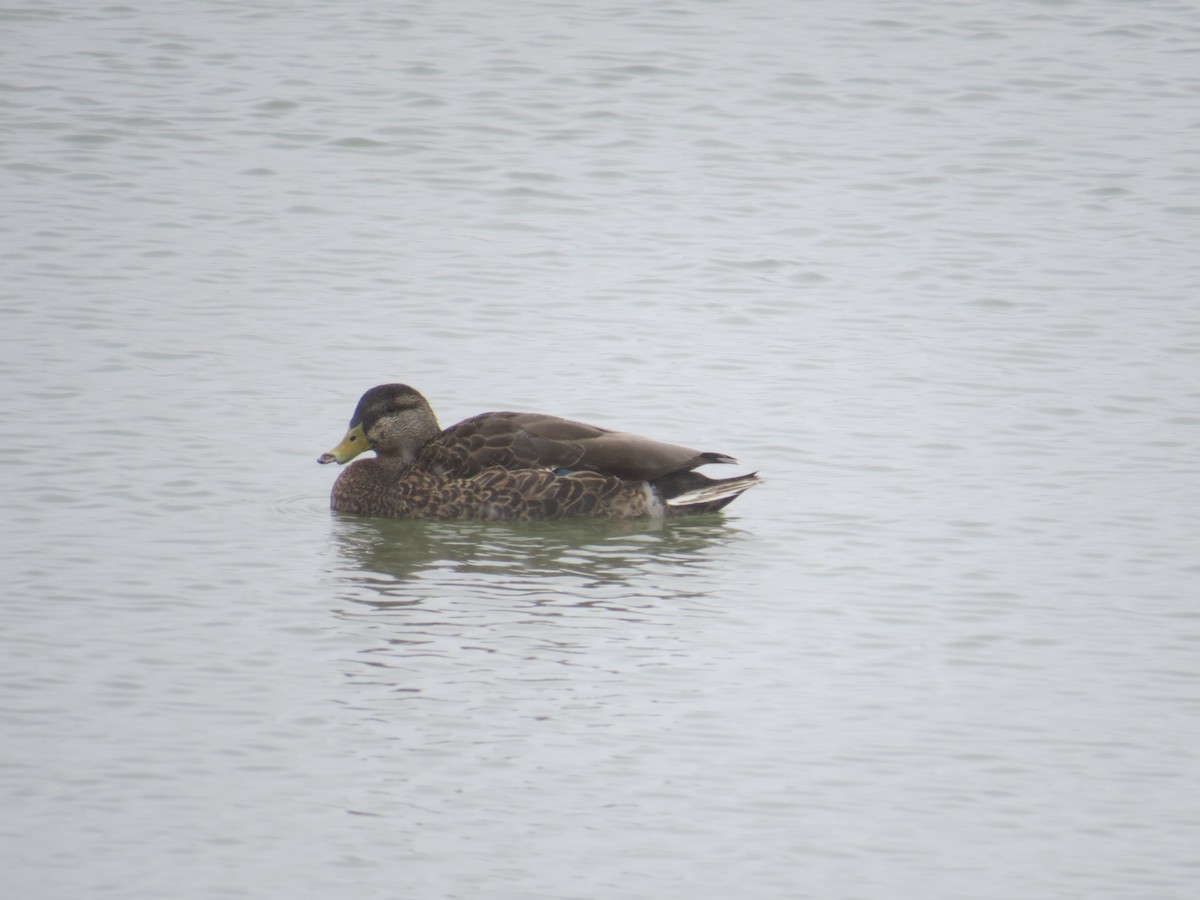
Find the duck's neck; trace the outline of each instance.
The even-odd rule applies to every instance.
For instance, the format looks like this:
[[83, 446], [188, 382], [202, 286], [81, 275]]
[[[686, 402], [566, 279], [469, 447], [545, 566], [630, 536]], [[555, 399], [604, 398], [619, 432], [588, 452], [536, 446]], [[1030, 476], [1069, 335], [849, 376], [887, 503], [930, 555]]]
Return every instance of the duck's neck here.
[[378, 423], [372, 433], [372, 441], [377, 457], [399, 460], [406, 464], [414, 462], [420, 449], [440, 432], [435, 418], [430, 416], [422, 419], [412, 418], [396, 419]]

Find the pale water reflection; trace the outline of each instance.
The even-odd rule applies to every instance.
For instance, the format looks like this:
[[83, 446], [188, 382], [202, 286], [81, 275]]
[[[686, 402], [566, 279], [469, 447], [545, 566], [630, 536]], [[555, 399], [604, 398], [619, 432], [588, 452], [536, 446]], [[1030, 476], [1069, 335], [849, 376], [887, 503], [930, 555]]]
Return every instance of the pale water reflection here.
[[[473, 694], [481, 689], [503, 706], [522, 707], [524, 688], [507, 683], [514, 677], [523, 684], [533, 670], [537, 681], [559, 681], [558, 665], [616, 674], [632, 665], [656, 668], [686, 653], [702, 619], [715, 626], [736, 598], [721, 595], [720, 581], [714, 578], [723, 556], [740, 554], [736, 545], [754, 540], [717, 516], [674, 523], [593, 521], [507, 524], [410, 522], [344, 518], [336, 522], [336, 538], [344, 564], [338, 568], [338, 616], [361, 643], [348, 677], [357, 683], [413, 695], [446, 697], [456, 695], [465, 683]], [[629, 703], [628, 686], [619, 681], [608, 684], [609, 702]], [[509, 659], [508, 664], [480, 663], [480, 658]]]
[[688, 579], [695, 579], [694, 589], [700, 597], [718, 557], [737, 541], [750, 539], [716, 515], [699, 520], [673, 523], [607, 520], [512, 524], [419, 522], [342, 518], [334, 533], [347, 570], [361, 569], [361, 576], [344, 575], [358, 590], [350, 594], [358, 603], [411, 604], [459, 589], [507, 594], [509, 599], [523, 597], [538, 605], [553, 597], [567, 605], [591, 605], [653, 589], [656, 580], [663, 592], [687, 596]]

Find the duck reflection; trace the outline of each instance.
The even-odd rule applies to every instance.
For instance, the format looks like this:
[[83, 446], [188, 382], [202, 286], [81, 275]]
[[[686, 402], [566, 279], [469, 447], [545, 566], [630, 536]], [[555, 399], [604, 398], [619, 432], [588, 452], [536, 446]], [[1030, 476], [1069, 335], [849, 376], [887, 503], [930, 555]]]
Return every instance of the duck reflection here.
[[581, 520], [568, 522], [498, 523], [449, 523], [349, 517], [334, 520], [335, 535], [344, 567], [341, 573], [345, 600], [380, 608], [424, 605], [442, 596], [474, 592], [499, 595], [541, 605], [549, 603], [614, 606], [632, 591], [642, 597], [661, 580], [666, 593], [675, 593], [685, 583], [692, 597], [705, 594], [702, 575], [715, 564], [714, 553], [723, 543], [741, 539], [741, 533], [722, 518], [665, 524], [646, 521]]

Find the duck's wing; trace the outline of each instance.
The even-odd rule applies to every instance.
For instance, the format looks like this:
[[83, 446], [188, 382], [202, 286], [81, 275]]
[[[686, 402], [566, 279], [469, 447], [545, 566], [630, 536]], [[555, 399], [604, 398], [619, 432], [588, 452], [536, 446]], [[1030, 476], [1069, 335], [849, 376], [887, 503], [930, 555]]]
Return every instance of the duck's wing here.
[[543, 414], [510, 412], [492, 412], [470, 418], [443, 431], [423, 448], [418, 458], [418, 465], [441, 474], [469, 476], [490, 467], [513, 469], [539, 468], [597, 472], [629, 480], [651, 480], [673, 472], [687, 470], [711, 463], [732, 463], [737, 461], [724, 454], [702, 452], [689, 448]]

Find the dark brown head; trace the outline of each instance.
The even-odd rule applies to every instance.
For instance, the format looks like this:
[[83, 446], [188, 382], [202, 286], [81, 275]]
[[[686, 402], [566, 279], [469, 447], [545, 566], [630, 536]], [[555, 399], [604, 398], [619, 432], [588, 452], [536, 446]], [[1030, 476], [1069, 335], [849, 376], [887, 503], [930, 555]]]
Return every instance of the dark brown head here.
[[352, 416], [345, 436], [335, 448], [319, 457], [317, 462], [345, 464], [366, 450], [374, 450], [378, 456], [400, 457], [411, 463], [420, 447], [440, 432], [434, 411], [422, 395], [411, 387], [401, 384], [390, 384], [373, 387], [362, 396]]

